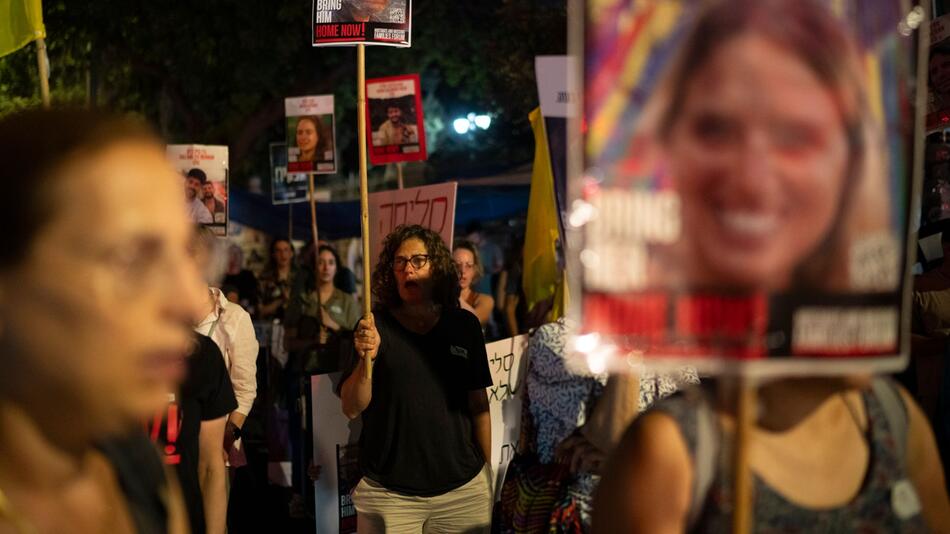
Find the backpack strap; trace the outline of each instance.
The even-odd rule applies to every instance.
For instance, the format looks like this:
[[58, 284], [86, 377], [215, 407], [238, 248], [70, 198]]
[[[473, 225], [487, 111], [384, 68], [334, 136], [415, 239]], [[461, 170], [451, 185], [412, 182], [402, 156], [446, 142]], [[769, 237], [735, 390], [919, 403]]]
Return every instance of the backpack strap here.
[[719, 450], [718, 435], [716, 425], [715, 415], [705, 395], [701, 396], [696, 412], [696, 439], [694, 455], [694, 473], [693, 488], [688, 517], [688, 531], [692, 530], [698, 522], [715, 475]]
[[886, 420], [893, 436], [897, 455], [901, 466], [904, 467], [906, 455], [908, 430], [909, 425], [907, 408], [897, 386], [889, 379], [882, 377], [875, 377], [872, 382], [872, 392], [881, 405]]

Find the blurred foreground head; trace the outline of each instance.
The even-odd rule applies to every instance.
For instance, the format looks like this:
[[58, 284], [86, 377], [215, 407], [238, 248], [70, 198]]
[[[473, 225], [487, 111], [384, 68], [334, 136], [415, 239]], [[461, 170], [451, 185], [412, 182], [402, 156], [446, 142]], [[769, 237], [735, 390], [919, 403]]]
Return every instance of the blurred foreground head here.
[[196, 267], [187, 254], [191, 232], [181, 197], [181, 179], [166, 161], [162, 146], [148, 128], [138, 122], [91, 111], [69, 110], [30, 110], [0, 118], [0, 183], [3, 189], [0, 199], [0, 404], [15, 405], [51, 434], [62, 433], [64, 439], [85, 440], [142, 420], [164, 405], [181, 378], [183, 357], [190, 349], [191, 331], [189, 326], [204, 292]]

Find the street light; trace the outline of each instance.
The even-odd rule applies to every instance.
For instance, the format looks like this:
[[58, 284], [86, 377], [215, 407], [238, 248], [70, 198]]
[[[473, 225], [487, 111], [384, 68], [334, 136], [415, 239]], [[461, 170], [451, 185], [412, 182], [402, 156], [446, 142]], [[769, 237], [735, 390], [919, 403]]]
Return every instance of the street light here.
[[458, 118], [453, 121], [453, 127], [457, 134], [462, 135], [477, 129], [486, 130], [490, 127], [492, 121], [490, 115], [486, 114], [477, 115], [474, 113], [469, 113], [466, 117]]

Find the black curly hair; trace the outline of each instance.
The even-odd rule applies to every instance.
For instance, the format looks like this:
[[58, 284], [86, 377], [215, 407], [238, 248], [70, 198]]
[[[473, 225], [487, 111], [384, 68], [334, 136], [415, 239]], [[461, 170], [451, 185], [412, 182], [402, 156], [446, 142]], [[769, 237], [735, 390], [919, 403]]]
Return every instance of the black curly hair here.
[[425, 247], [429, 256], [428, 262], [432, 273], [432, 299], [435, 304], [441, 305], [443, 310], [459, 307], [460, 289], [457, 270], [451, 253], [439, 234], [434, 231], [418, 225], [399, 225], [385, 239], [373, 274], [372, 289], [376, 309], [396, 309], [402, 304], [393, 269], [393, 262], [397, 251], [404, 241], [414, 238], [420, 240]]

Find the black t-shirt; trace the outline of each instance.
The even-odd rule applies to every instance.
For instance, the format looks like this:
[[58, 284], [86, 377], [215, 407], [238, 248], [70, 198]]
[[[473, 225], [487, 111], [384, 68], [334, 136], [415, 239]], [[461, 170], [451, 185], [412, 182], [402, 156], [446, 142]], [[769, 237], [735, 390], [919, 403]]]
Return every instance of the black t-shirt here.
[[410, 495], [431, 496], [442, 494], [462, 486], [476, 476], [486, 462], [475, 440], [468, 404], [468, 392], [488, 387], [492, 384], [482, 332], [476, 315], [461, 309], [444, 311], [435, 327], [427, 334], [417, 334], [406, 329], [386, 311], [376, 313], [376, 324], [382, 341], [374, 369], [371, 403], [362, 413], [362, 432], [360, 440], [360, 465], [365, 476], [391, 490]]
[[152, 430], [152, 437], [161, 443], [167, 463], [175, 466], [188, 512], [192, 533], [197, 534], [205, 532], [202, 496], [198, 477], [199, 437], [201, 422], [224, 417], [238, 407], [222, 354], [216, 344], [207, 336], [197, 334], [197, 348], [187, 359], [187, 376], [178, 394], [170, 395], [170, 401], [159, 431]]

